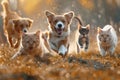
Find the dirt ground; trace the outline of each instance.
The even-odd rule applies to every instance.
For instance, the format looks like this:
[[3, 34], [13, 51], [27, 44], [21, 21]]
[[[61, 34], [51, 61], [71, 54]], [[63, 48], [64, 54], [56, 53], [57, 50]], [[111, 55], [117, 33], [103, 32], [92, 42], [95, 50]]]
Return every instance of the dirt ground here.
[[[13, 60], [10, 60], [11, 57], [17, 50], [10, 48], [6, 45], [5, 44], [1, 44], [0, 49], [0, 80], [119, 80], [120, 78], [120, 48], [118, 47], [117, 47], [113, 57], [112, 55], [112, 57], [108, 55], [104, 57], [100, 56], [99, 52], [98, 52], [97, 48], [93, 48], [97, 45], [94, 43], [95, 44], [91, 46], [89, 51], [86, 53], [82, 51], [81, 54], [73, 54], [75, 53], [65, 56], [67, 57], [63, 58], [60, 56], [58, 56], [54, 57], [48, 54], [45, 55], [44, 58], [37, 58], [39, 57], [31, 58], [27, 59], [27, 55], [24, 55], [20, 56]], [[119, 43], [118, 44], [119, 46]]]

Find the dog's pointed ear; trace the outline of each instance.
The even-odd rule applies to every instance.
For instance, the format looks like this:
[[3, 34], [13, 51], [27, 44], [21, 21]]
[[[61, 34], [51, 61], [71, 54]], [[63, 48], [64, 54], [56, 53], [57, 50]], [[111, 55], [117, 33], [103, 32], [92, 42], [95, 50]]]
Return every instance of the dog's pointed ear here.
[[99, 26], [97, 29], [97, 32], [98, 34], [102, 32], [102, 30]]
[[69, 12], [64, 14], [65, 17], [68, 23], [69, 25], [71, 21], [74, 16], [74, 12], [72, 11]]
[[33, 20], [31, 19], [27, 19], [28, 23], [29, 23], [29, 27], [31, 27], [33, 23]]
[[45, 10], [45, 14], [47, 17], [50, 24], [51, 22], [52, 21], [54, 16], [55, 16], [55, 14], [47, 10], [46, 12]]
[[90, 28], [90, 25], [89, 23], [86, 27], [89, 31]]

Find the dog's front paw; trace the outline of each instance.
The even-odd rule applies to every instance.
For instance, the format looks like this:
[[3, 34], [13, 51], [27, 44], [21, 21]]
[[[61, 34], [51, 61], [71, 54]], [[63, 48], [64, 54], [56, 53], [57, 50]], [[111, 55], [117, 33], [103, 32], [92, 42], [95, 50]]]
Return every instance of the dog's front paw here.
[[62, 57], [66, 55], [67, 51], [67, 48], [63, 45], [61, 45], [58, 52], [60, 56], [61, 54]]

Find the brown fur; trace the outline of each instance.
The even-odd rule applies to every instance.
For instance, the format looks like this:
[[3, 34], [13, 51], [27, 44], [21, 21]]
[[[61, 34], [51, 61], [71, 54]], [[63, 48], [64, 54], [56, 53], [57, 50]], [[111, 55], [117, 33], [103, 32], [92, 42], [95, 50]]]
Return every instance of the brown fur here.
[[[48, 39], [48, 40], [50, 44], [50, 46], [55, 46], [53, 47], [55, 48], [51, 47], [51, 49], [55, 51], [59, 54], [62, 54], [62, 56], [66, 55], [67, 51], [68, 52], [69, 41], [68, 37], [70, 33], [70, 27], [71, 21], [73, 17], [74, 13], [72, 12], [66, 13], [62, 15], [55, 15], [54, 13], [47, 11], [46, 10], [46, 14], [49, 24], [49, 30], [48, 34], [47, 34], [49, 38]], [[56, 29], [56, 26], [58, 22], [60, 22], [64, 24], [64, 28], [62, 30], [60, 35], [59, 32], [57, 29], [60, 29], [57, 27]], [[58, 53], [62, 51], [59, 51], [62, 45], [63, 46], [68, 50], [64, 53], [66, 54], [63, 53]]]
[[[25, 28], [28, 30], [31, 26], [33, 21], [31, 19], [27, 18], [23, 18], [19, 16], [16, 12], [10, 10], [12, 9], [8, 8], [10, 7], [9, 4], [8, 0], [3, 0], [1, 4], [2, 4], [4, 14], [3, 15], [3, 23], [4, 33], [7, 38], [7, 40], [10, 46], [14, 48], [18, 48], [20, 44], [21, 37], [21, 33], [20, 32]], [[16, 43], [15, 46], [12, 40], [14, 38], [16, 39]]]
[[28, 34], [23, 33], [22, 38], [21, 46], [19, 50], [12, 58], [13, 59], [17, 57], [18, 55], [25, 54], [35, 57], [33, 56], [42, 56], [43, 54], [43, 47], [42, 49], [43, 45], [41, 45], [42, 41], [41, 37], [41, 33], [42, 32], [38, 31], [35, 33], [30, 34], [26, 33]]

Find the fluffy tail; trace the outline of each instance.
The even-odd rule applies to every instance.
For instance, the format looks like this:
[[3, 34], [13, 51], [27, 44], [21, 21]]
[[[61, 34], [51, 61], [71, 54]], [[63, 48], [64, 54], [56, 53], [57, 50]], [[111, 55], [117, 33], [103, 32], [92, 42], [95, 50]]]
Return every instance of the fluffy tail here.
[[6, 14], [7, 14], [11, 11], [9, 7], [10, 7], [9, 4], [8, 0], [3, 0], [1, 3], [1, 4], [3, 8], [3, 12]]
[[82, 20], [79, 18], [75, 16], [74, 18], [78, 20], [79, 23], [82, 27], [83, 23]]

